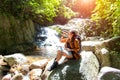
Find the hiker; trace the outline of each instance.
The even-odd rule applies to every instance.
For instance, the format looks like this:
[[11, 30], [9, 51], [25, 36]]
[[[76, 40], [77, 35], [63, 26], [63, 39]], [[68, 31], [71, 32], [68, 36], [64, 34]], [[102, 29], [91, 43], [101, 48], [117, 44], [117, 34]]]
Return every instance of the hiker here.
[[57, 50], [57, 54], [52, 66], [51, 65], [50, 69], [47, 69], [50, 71], [57, 67], [58, 64], [61, 58], [64, 56], [64, 58], [69, 60], [74, 59], [78, 60], [80, 57], [79, 53], [81, 50], [81, 41], [76, 32], [77, 31], [71, 30], [68, 34], [68, 38], [66, 39], [60, 39], [61, 42], [65, 42], [65, 43], [64, 47], [59, 47], [58, 52]]

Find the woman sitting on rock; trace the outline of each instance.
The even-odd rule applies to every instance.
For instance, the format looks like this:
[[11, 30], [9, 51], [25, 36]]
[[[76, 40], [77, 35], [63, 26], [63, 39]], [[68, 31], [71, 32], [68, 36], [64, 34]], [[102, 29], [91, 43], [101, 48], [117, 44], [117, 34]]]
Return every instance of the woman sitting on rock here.
[[50, 71], [57, 67], [58, 63], [61, 63], [59, 62], [62, 57], [65, 56], [63, 57], [69, 60], [70, 59], [76, 59], [76, 60], [80, 58], [79, 52], [81, 51], [81, 42], [80, 38], [76, 33], [76, 31], [72, 30], [71, 30], [68, 35], [68, 38], [66, 39], [60, 39], [61, 42], [65, 42], [65, 43], [64, 47], [59, 47], [59, 49], [57, 53], [57, 55], [54, 61], [52, 66], [48, 69]]

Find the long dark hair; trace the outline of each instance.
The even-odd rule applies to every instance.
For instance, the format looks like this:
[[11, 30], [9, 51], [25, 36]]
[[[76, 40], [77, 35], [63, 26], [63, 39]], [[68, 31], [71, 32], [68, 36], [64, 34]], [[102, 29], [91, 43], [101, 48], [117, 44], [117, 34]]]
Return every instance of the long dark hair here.
[[74, 47], [75, 47], [74, 43], [74, 39], [75, 40], [77, 35], [75, 31], [70, 31], [71, 34], [73, 34], [72, 38], [67, 40], [67, 45], [70, 49], [70, 44], [69, 44], [70, 42], [73, 46]]
[[71, 34], [73, 34], [73, 36], [71, 40], [73, 43], [77, 35], [75, 31], [70, 31]]

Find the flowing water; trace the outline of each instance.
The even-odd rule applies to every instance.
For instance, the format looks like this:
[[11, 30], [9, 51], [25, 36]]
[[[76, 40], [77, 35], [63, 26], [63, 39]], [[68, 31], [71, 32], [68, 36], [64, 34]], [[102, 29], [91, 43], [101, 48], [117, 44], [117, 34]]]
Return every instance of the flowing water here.
[[[57, 51], [59, 45], [60, 47], [61, 43], [60, 44], [58, 34], [55, 30], [48, 28], [50, 27], [42, 27], [44, 28], [39, 28], [39, 30], [37, 34], [36, 35], [35, 41], [37, 46], [38, 46], [38, 50], [37, 50], [33, 53], [37, 54], [33, 56], [36, 57], [40, 56], [39, 57], [49, 58], [47, 59], [51, 58], [55, 58]], [[80, 70], [79, 70], [85, 77], [81, 80], [95, 80], [96, 75], [97, 76], [99, 69], [99, 63], [95, 55], [91, 52], [90, 53], [88, 57], [88, 52], [83, 52], [82, 58], [83, 58], [80, 64], [81, 66], [80, 65]], [[77, 23], [79, 24], [76, 23], [75, 26], [77, 25], [80, 24], [81, 26], [80, 22]], [[72, 25], [74, 24], [72, 21]], [[66, 25], [64, 26], [67, 26], [68, 24]], [[69, 24], [70, 25], [70, 22]]]
[[36, 50], [36, 54], [42, 57], [51, 58], [55, 57], [57, 52], [57, 49], [60, 44], [58, 34], [55, 30], [51, 29], [48, 27], [42, 27], [44, 28], [39, 28], [39, 31], [36, 35], [36, 36], [35, 40], [38, 47], [38, 50]]

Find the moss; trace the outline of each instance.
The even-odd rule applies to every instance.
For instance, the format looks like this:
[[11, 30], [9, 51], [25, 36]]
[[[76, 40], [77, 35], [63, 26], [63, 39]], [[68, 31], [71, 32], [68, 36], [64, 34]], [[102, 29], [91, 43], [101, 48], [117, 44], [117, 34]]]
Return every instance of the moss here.
[[0, 53], [2, 54], [6, 54], [16, 52], [21, 52], [25, 51], [30, 48], [31, 49], [33, 42], [33, 38], [35, 30], [34, 27], [33, 22], [30, 20], [25, 20], [25, 21], [17, 19], [10, 15], [0, 15]]
[[120, 69], [120, 52], [115, 51], [111, 51], [110, 54], [111, 65], [112, 67]]

